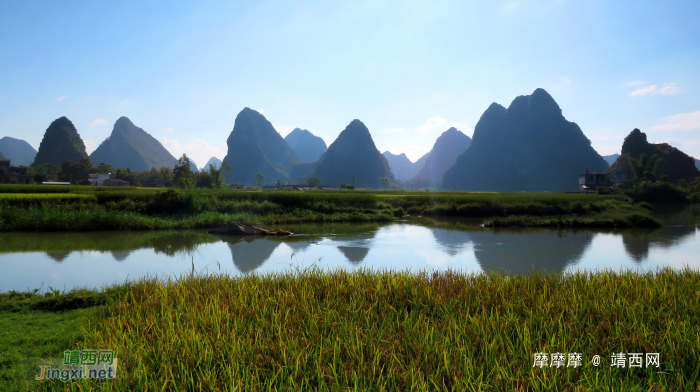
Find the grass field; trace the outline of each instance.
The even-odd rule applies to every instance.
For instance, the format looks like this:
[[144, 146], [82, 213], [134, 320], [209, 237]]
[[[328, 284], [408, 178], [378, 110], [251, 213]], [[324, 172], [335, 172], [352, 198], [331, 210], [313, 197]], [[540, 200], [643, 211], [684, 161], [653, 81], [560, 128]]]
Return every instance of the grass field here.
[[[585, 222], [586, 227], [622, 227], [655, 226], [659, 224], [650, 219], [629, 219], [634, 215], [646, 216], [649, 205], [632, 203], [626, 196], [541, 193], [514, 193], [414, 192], [369, 190], [345, 191], [280, 191], [199, 189], [193, 190], [73, 186], [0, 185], [0, 231], [32, 230], [53, 231], [181, 229], [214, 227], [233, 220], [245, 223], [261, 225], [274, 225], [303, 222], [372, 222], [390, 221], [403, 216], [449, 216], [489, 218], [494, 217], [541, 217], [549, 220], [557, 218], [560, 225], [566, 225], [570, 222]], [[520, 219], [519, 224], [544, 225], [542, 219]]]
[[[0, 376], [5, 390], [19, 390], [18, 386], [32, 385], [32, 390], [117, 391], [145, 390], [328, 391], [553, 391], [662, 391], [696, 391], [700, 382], [700, 338], [700, 273], [666, 270], [641, 274], [635, 272], [558, 275], [506, 276], [497, 274], [411, 273], [366, 270], [355, 273], [312, 270], [286, 274], [235, 278], [216, 276], [186, 276], [178, 281], [146, 280], [114, 288], [98, 297], [108, 304], [89, 309], [58, 312], [58, 299], [0, 297], [0, 320], [10, 360], [0, 360]], [[68, 347], [114, 349], [119, 360], [119, 377], [111, 382], [82, 380], [65, 384], [59, 381], [26, 383], [16, 375], [26, 373], [18, 359], [24, 355], [37, 355], [35, 346], [46, 343], [41, 354], [59, 358]], [[660, 367], [620, 368], [611, 366], [613, 353], [659, 353]], [[533, 367], [535, 353], [582, 353], [582, 367]], [[50, 343], [41, 330], [65, 326]], [[76, 333], [65, 316], [80, 318], [83, 328]], [[39, 325], [24, 339], [21, 333], [30, 322]], [[603, 358], [598, 368], [592, 364], [594, 354]], [[79, 293], [63, 303], [76, 304]]]

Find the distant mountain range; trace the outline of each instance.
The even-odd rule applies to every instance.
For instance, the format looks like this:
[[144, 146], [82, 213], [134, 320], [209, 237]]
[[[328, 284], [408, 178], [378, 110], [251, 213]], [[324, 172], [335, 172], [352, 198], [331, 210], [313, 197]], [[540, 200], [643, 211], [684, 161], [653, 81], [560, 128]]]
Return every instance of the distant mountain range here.
[[424, 164], [428, 154], [423, 156], [422, 161], [418, 161], [415, 163], [411, 162], [407, 156], [403, 153], [396, 155], [386, 150], [382, 155], [386, 158], [391, 170], [394, 174], [396, 179], [400, 181], [407, 181], [414, 177], [420, 170]]
[[427, 156], [424, 166], [410, 181], [411, 186], [420, 187], [440, 187], [443, 174], [454, 165], [458, 156], [467, 150], [471, 142], [471, 138], [456, 129], [452, 127], [440, 135]]
[[8, 159], [2, 154], [2, 150], [0, 150], [0, 160], [3, 160]]
[[284, 139], [294, 151], [300, 163], [309, 163], [318, 161], [323, 153], [326, 152], [327, 148], [325, 141], [321, 138], [312, 134], [312, 133], [307, 130], [303, 130], [299, 128], [295, 128], [291, 133], [287, 135]]
[[172, 168], [179, 162], [163, 146], [160, 142], [142, 129], [136, 126], [126, 117], [120, 117], [115, 123], [111, 135], [101, 143], [99, 147], [90, 155], [91, 160], [95, 166], [105, 162], [115, 168], [129, 168], [133, 171], [146, 171], [152, 168], [168, 167]]
[[377, 149], [368, 129], [361, 121], [356, 119], [352, 121], [330, 146], [318, 164], [311, 176], [319, 178], [322, 182], [336, 185], [341, 183], [352, 184], [354, 179], [355, 186], [359, 188], [383, 188], [382, 179], [386, 178], [395, 185], [395, 178], [386, 159]]
[[215, 157], [213, 157], [209, 159], [209, 160], [202, 169], [204, 171], [209, 171], [209, 165], [211, 164], [213, 165], [215, 169], [219, 169], [220, 165], [221, 167], [222, 162], [221, 160]]
[[646, 134], [642, 132], [638, 129], [634, 129], [625, 139], [622, 147], [621, 156], [611, 165], [607, 171], [614, 180], [625, 180], [635, 178], [630, 166], [628, 156], [638, 160], [643, 153], [650, 157], [658, 154], [660, 158], [666, 159], [666, 163], [660, 167], [658, 175], [668, 175], [669, 180], [674, 182], [682, 179], [689, 180], [694, 178], [700, 176], [700, 172], [696, 166], [696, 160], [676, 148], [671, 146], [666, 143], [653, 144], [648, 142]]
[[61, 117], [53, 121], [47, 129], [40, 145], [32, 166], [36, 167], [45, 163], [61, 165], [68, 160], [78, 163], [87, 156], [84, 143], [72, 122], [65, 117]]
[[471, 144], [467, 150], [457, 157], [455, 165], [448, 169], [443, 177], [443, 188], [473, 191], [564, 191], [578, 188], [578, 176], [587, 168], [592, 172], [602, 173], [609, 165], [591, 146], [591, 142], [583, 133], [577, 124], [566, 120], [554, 99], [544, 89], [536, 89], [531, 95], [515, 97], [508, 109], [494, 102], [483, 114], [475, 128]]
[[273, 183], [278, 180], [283, 181], [289, 180], [292, 166], [300, 164], [293, 150], [272, 125], [263, 115], [256, 111], [246, 107], [238, 114], [232, 131], [227, 140], [228, 152], [225, 158], [232, 170], [223, 172], [227, 183], [233, 184], [238, 183], [249, 185], [255, 181], [256, 173], [264, 174], [266, 183]]
[[609, 165], [612, 165], [618, 157], [619, 159], [620, 154], [611, 154], [613, 155], [609, 155], [603, 156], [603, 157]]
[[700, 170], [700, 160], [696, 159], [695, 160], [695, 164], [696, 168]]
[[0, 151], [2, 151], [6, 158], [11, 160], [11, 164], [15, 166], [23, 165], [27, 166], [31, 165], [37, 153], [37, 150], [33, 148], [30, 144], [23, 140], [10, 137], [3, 137], [0, 141]]

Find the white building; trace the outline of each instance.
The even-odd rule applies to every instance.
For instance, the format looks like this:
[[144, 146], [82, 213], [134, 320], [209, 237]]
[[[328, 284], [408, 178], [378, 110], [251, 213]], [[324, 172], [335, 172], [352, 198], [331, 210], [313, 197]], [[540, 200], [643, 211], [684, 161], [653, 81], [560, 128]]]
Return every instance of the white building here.
[[103, 186], [105, 180], [109, 180], [110, 178], [111, 173], [91, 173], [93, 174], [89, 174], [89, 180], [92, 186]]

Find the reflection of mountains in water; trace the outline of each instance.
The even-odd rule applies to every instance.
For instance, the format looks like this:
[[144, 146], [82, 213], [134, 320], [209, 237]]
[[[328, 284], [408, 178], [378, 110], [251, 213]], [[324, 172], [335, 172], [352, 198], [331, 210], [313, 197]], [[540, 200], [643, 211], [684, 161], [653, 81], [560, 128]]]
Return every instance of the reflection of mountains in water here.
[[561, 273], [567, 265], [577, 262], [585, 252], [592, 240], [594, 233], [588, 232], [537, 230], [498, 231], [492, 233], [484, 232], [471, 234], [476, 259], [484, 271], [502, 269], [508, 272], [518, 274], [530, 274], [535, 270], [550, 273]]
[[15, 232], [3, 233], [0, 242], [0, 253], [39, 252], [45, 252], [47, 256], [60, 263], [73, 251], [90, 251], [111, 252], [116, 261], [124, 261], [132, 251], [139, 249], [152, 249], [157, 253], [164, 253], [170, 256], [183, 252], [191, 254], [200, 244], [218, 242], [217, 238], [206, 233], [194, 231], [151, 231], [135, 232], [81, 232], [59, 233], [41, 232], [37, 233]]
[[649, 253], [650, 248], [656, 248], [669, 249], [681, 243], [688, 237], [695, 234], [695, 228], [688, 226], [673, 226], [671, 227], [664, 227], [660, 229], [642, 230], [630, 230], [623, 232], [622, 237], [624, 247], [627, 254], [637, 263], [641, 262], [647, 258]]
[[237, 269], [242, 273], [252, 272], [263, 264], [271, 255], [278, 246], [280, 242], [267, 237], [255, 236], [221, 235], [215, 235], [223, 242], [227, 243], [231, 252], [233, 262]]
[[556, 273], [563, 271], [567, 264], [575, 262], [580, 259], [591, 242], [593, 234], [585, 232], [558, 232], [549, 230], [533, 229], [501, 230], [496, 231], [486, 230], [476, 227], [469, 231], [429, 227], [442, 251], [451, 256], [455, 256], [466, 250], [471, 242], [476, 259], [484, 271], [503, 269], [507, 272], [514, 273], [531, 274], [533, 269]]

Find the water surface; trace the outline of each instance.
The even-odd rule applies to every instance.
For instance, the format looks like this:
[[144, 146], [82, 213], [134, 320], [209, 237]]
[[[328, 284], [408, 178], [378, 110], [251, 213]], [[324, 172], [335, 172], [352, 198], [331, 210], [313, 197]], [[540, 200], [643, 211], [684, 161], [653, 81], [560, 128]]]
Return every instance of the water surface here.
[[284, 225], [296, 234], [288, 237], [225, 236], [207, 234], [206, 230], [182, 231], [60, 233], [16, 232], [0, 233], [0, 292], [40, 288], [69, 289], [77, 287], [95, 288], [146, 276], [176, 276], [193, 271], [232, 274], [282, 272], [291, 268], [303, 268], [313, 265], [329, 269], [386, 268], [398, 270], [457, 269], [467, 272], [502, 270], [508, 273], [531, 273], [535, 270], [559, 273], [604, 268], [618, 271], [622, 269], [647, 270], [666, 266], [679, 269], [688, 266], [695, 269], [700, 267], [699, 206], [656, 206], [653, 214], [665, 224], [661, 229], [589, 230], [513, 229], [484, 229], [476, 220], [416, 218], [384, 224], [369, 223]]

